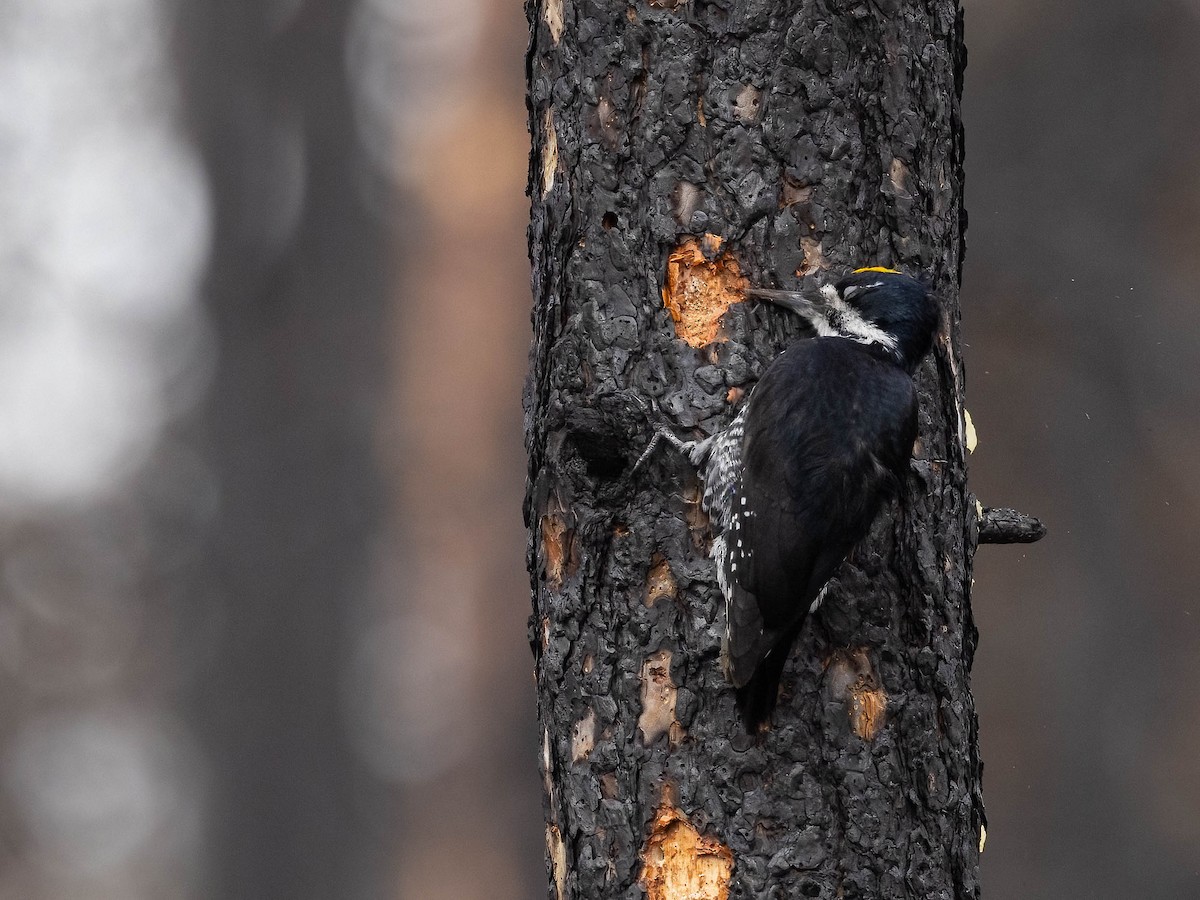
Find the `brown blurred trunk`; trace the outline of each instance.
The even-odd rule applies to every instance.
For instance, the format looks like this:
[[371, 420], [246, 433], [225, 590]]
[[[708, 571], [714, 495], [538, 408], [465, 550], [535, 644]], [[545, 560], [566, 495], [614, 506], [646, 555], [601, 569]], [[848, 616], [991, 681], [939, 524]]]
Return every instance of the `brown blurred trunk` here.
[[[815, 2], [617, 6], [547, 0], [526, 8], [534, 34], [529, 56], [534, 340], [527, 400], [532, 628], [542, 732], [551, 894], [560, 898], [726, 896], [745, 897], [975, 897], [983, 817], [975, 713], [968, 680], [976, 640], [968, 594], [977, 523], [965, 480], [957, 292], [962, 251], [961, 17], [955, 0], [892, 0], [831, 13]], [[682, 433], [705, 434], [727, 420], [736, 400], [800, 327], [781, 313], [744, 304], [730, 306], [714, 338], [703, 316], [721, 311], [742, 283], [793, 285], [804, 274], [823, 280], [860, 265], [888, 265], [929, 276], [946, 313], [934, 356], [922, 369], [920, 458], [902, 501], [882, 517], [793, 651], [774, 728], [759, 744], [743, 735], [718, 664], [721, 612], [692, 470], [678, 458], [660, 457], [647, 474], [631, 477], [630, 467], [648, 437], [645, 418], [628, 396], [656, 397], [668, 423]], [[664, 290], [685, 307], [676, 321], [663, 306]]]

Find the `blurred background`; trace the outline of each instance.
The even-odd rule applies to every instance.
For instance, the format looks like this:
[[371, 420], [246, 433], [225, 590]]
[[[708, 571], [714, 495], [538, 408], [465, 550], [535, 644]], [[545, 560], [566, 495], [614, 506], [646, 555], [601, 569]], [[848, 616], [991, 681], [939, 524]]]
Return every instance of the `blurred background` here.
[[[514, 900], [544, 896], [543, 833], [527, 618], [520, 397], [529, 337], [524, 60], [526, 25], [516, 5], [489, 0], [0, 0], [0, 900], [187, 898]], [[975, 669], [990, 823], [983, 864], [986, 898], [1200, 896], [1200, 553], [1193, 551], [1200, 500], [1200, 90], [1200, 3], [965, 0], [970, 61], [966, 82], [968, 249], [963, 299], [969, 402], [980, 436], [971, 475], [981, 500], [1042, 515], [1052, 532], [1041, 545], [980, 551], [974, 601], [981, 638]]]

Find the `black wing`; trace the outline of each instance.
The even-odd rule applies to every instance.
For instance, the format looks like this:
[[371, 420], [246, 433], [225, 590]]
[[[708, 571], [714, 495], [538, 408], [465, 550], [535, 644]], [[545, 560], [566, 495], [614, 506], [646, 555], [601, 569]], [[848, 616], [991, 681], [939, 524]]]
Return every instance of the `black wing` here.
[[758, 708], [761, 722], [773, 707], [778, 678], [791, 643], [824, 586], [854, 545], [865, 536], [885, 499], [904, 479], [917, 429], [915, 388], [907, 373], [860, 344], [840, 338], [820, 338], [799, 343], [775, 361], [754, 390], [746, 416], [741, 480], [735, 492], [732, 527], [727, 536], [730, 586], [727, 661], [731, 680], [747, 694], [742, 710]]

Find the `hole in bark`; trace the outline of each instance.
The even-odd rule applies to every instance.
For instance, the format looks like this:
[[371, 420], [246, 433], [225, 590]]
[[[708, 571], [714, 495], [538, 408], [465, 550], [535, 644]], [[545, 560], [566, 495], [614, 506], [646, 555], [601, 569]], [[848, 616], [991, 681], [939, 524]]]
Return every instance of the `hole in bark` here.
[[602, 218], [602, 225], [606, 230], [611, 229], [617, 226], [618, 222], [616, 214], [611, 211], [607, 211]]
[[811, 881], [804, 883], [801, 887], [801, 893], [807, 897], [818, 897], [821, 893], [821, 888], [819, 884]]
[[567, 441], [570, 450], [584, 463], [587, 475], [594, 480], [608, 480], [619, 477], [628, 465], [622, 444], [612, 435], [601, 434], [596, 432], [576, 430], [570, 434]]

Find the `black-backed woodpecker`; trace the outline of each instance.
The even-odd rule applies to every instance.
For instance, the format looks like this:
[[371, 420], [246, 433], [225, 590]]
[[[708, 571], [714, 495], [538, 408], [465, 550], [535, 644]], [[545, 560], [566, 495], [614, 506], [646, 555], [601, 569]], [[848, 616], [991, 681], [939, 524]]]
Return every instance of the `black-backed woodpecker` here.
[[808, 614], [820, 606], [830, 578], [856, 544], [865, 537], [886, 500], [904, 485], [917, 432], [917, 393], [911, 376], [931, 347], [938, 320], [937, 305], [922, 282], [892, 269], [864, 268], [813, 293], [753, 289], [749, 293], [790, 309], [811, 322], [817, 336], [795, 343], [773, 360], [728, 427], [703, 440], [686, 442], [664, 431], [661, 435], [685, 453], [699, 469], [704, 485], [703, 504], [716, 531], [711, 550], [728, 615], [722, 659], [727, 675], [737, 690], [737, 706], [746, 728], [753, 732], [765, 727], [776, 704], [780, 678], [791, 647]]

